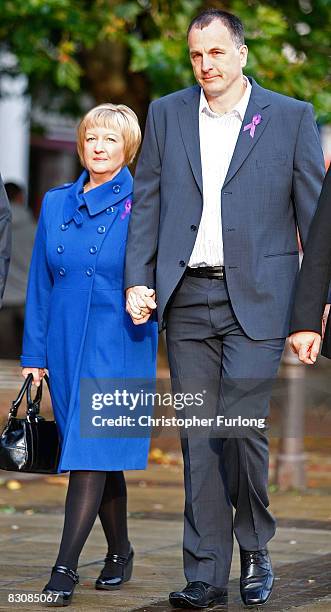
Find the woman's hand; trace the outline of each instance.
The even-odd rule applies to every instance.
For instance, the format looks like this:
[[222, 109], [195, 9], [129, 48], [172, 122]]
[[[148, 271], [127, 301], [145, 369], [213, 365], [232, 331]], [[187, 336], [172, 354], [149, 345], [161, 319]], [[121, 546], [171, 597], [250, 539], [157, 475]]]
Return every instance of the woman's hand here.
[[33, 374], [33, 384], [38, 387], [40, 386], [40, 383], [42, 379], [45, 375], [45, 369], [41, 368], [32, 368], [24, 367], [26, 368], [22, 368], [22, 376], [26, 379], [29, 374]]

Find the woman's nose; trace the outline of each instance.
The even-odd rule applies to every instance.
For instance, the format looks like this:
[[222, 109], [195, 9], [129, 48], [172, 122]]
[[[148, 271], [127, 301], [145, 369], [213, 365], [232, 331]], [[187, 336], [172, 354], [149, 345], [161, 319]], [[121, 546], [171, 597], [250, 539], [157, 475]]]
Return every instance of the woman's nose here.
[[103, 149], [103, 141], [100, 137], [100, 139], [97, 139], [95, 143], [95, 151], [102, 151]]

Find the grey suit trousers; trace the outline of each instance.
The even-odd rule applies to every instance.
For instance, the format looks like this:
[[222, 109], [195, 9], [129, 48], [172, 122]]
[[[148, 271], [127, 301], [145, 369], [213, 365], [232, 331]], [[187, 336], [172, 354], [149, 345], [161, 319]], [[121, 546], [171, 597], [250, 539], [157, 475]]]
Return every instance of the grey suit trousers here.
[[225, 280], [197, 278], [185, 275], [170, 304], [167, 321], [167, 349], [174, 392], [206, 392], [204, 406], [185, 409], [185, 414], [210, 417], [210, 427], [193, 428], [180, 432], [184, 463], [185, 492], [184, 535], [183, 552], [186, 581], [204, 581], [219, 587], [225, 587], [228, 583], [233, 547], [233, 531], [241, 547], [246, 550], [258, 550], [265, 547], [275, 531], [275, 521], [268, 509], [268, 441], [264, 428], [254, 427], [229, 428], [214, 426], [218, 415], [265, 418], [268, 414], [272, 384], [276, 376], [286, 338], [263, 340], [252, 340], [246, 336], [235, 317], [229, 298]]

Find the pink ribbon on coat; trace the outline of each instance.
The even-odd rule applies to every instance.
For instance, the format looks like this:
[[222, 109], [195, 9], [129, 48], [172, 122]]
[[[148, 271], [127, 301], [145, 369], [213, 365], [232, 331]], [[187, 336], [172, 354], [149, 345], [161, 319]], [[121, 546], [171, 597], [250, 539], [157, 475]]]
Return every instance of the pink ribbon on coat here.
[[255, 133], [256, 126], [261, 123], [262, 117], [260, 114], [257, 114], [252, 117], [252, 121], [244, 127], [244, 131], [248, 131], [246, 130], [250, 129], [250, 134], [251, 138], [253, 138]]
[[127, 201], [126, 199], [124, 206], [125, 210], [123, 211], [121, 215], [121, 219], [124, 220], [127, 215], [131, 212], [132, 204], [132, 202], [129, 198]]

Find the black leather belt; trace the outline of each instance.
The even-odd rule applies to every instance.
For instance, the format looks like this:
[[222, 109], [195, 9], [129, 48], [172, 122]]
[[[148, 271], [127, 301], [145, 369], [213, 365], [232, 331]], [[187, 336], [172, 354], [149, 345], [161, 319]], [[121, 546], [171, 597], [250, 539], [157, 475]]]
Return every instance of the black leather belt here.
[[187, 267], [186, 272], [187, 275], [196, 277], [205, 278], [212, 278], [223, 279], [225, 276], [225, 266], [207, 266], [205, 267], [197, 267], [195, 268]]

